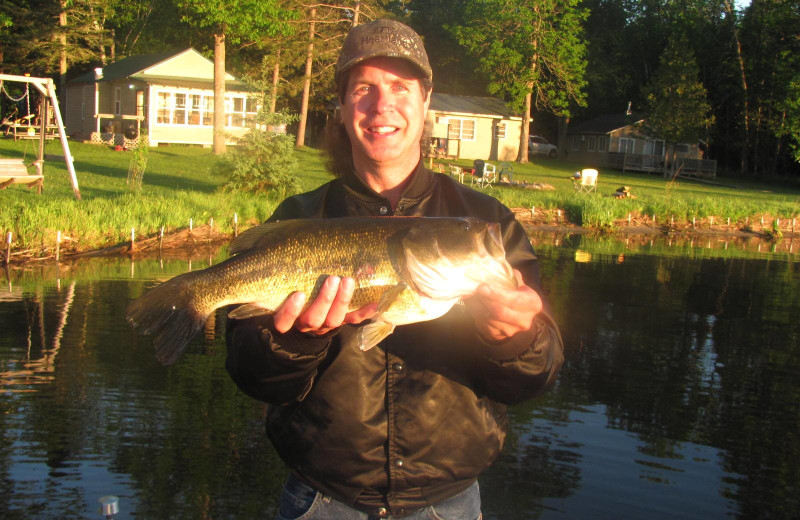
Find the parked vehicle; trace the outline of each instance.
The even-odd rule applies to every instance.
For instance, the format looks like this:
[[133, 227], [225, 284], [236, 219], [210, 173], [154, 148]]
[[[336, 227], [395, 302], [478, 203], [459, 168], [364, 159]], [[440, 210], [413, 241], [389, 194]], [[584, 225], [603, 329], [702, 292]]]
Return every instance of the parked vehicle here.
[[544, 156], [553, 159], [557, 157], [558, 153], [558, 149], [556, 145], [551, 144], [544, 138], [540, 136], [529, 136], [529, 150], [528, 148], [529, 157], [538, 156]]

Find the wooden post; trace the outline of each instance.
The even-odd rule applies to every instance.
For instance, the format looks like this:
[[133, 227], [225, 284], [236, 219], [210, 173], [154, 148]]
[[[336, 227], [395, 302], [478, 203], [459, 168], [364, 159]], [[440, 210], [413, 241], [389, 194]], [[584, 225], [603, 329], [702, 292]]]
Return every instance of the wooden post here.
[[10, 264], [11, 245], [12, 241], [12, 232], [9, 231], [7, 234], [6, 241], [6, 253], [5, 264], [8, 265]]
[[159, 238], [159, 251], [161, 251], [163, 246], [164, 226], [162, 225], [160, 229]]
[[238, 216], [236, 212], [235, 211], [233, 220], [234, 226], [234, 237], [238, 237]]
[[130, 237], [131, 237], [130, 242], [130, 251], [134, 251], [135, 249], [135, 229], [136, 228], [132, 227]]
[[57, 231], [56, 249], [55, 256], [56, 262], [60, 261], [59, 260], [60, 252], [61, 232], [60, 229], [59, 231]]

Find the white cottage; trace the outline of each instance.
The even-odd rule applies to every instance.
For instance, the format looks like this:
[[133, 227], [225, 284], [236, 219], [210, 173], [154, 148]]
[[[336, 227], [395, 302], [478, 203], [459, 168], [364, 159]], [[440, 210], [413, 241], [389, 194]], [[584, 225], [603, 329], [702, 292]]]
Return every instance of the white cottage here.
[[[190, 47], [183, 51], [125, 58], [76, 78], [69, 83], [66, 90], [65, 121], [67, 134], [74, 138], [122, 144], [127, 140], [134, 140], [144, 130], [149, 137], [150, 144], [171, 143], [211, 145], [213, 141], [213, 118], [214, 104], [213, 81], [213, 62]], [[253, 126], [256, 113], [256, 99], [249, 96], [245, 86], [231, 75], [226, 73], [225, 111], [226, 115], [226, 133], [238, 138]]]

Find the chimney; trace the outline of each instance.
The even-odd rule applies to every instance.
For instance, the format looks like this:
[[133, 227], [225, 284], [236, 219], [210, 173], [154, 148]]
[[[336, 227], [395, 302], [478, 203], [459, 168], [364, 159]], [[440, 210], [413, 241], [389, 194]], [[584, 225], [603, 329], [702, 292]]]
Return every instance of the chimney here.
[[98, 80], [102, 79], [103, 77], [103, 69], [102, 67], [98, 67], [94, 69], [95, 75], [95, 79]]

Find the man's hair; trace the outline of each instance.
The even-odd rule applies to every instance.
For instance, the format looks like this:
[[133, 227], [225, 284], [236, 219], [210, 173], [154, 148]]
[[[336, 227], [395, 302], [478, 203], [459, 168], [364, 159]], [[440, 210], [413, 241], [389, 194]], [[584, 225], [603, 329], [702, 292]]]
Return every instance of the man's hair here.
[[[325, 131], [324, 150], [327, 155], [326, 167], [336, 177], [343, 177], [354, 173], [354, 165], [352, 155], [352, 144], [341, 117], [341, 109], [336, 109], [333, 118], [329, 119], [326, 125]], [[426, 124], [420, 142], [420, 151], [422, 156], [430, 139], [431, 130]], [[432, 81], [426, 78], [418, 78], [422, 86], [423, 94], [428, 98], [431, 94], [433, 87]], [[343, 78], [338, 94], [340, 106], [344, 104], [344, 95], [347, 85], [347, 78]]]

